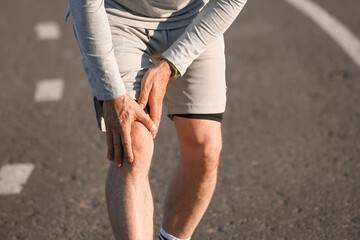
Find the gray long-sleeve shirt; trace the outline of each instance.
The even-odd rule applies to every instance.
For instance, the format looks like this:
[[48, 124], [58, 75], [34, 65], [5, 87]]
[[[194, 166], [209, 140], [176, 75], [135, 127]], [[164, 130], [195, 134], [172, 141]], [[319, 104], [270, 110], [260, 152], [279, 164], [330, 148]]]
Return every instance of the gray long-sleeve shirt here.
[[[202, 53], [211, 42], [225, 32], [242, 9], [247, 0], [133, 0], [104, 0], [84, 0], [69, 0], [69, 6], [73, 23], [77, 36], [78, 41], [82, 54], [89, 66], [93, 78], [90, 83], [94, 96], [101, 100], [107, 100], [114, 99], [126, 93], [124, 83], [122, 82], [114, 51], [108, 17], [120, 21], [131, 26], [139, 26], [151, 29], [168, 29], [182, 27], [188, 25], [186, 30], [162, 55], [173, 63], [181, 75], [185, 73], [190, 64]], [[106, 10], [110, 13], [108, 16]]]

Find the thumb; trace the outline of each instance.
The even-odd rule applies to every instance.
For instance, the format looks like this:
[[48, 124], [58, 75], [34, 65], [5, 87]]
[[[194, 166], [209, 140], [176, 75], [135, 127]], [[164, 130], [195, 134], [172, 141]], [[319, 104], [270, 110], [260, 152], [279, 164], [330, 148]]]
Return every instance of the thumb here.
[[140, 122], [152, 133], [154, 139], [154, 135], [157, 131], [157, 126], [152, 120], [149, 116], [150, 115], [146, 114], [142, 109], [137, 112], [137, 120]]

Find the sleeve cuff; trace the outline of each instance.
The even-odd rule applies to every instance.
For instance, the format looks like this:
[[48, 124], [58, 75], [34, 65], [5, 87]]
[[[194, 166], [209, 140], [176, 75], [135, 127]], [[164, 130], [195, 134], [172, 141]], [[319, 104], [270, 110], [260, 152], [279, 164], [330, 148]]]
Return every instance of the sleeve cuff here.
[[180, 63], [182, 62], [177, 62], [176, 59], [177, 59], [174, 53], [169, 49], [162, 54], [162, 55], [169, 63], [173, 67], [177, 70], [177, 75], [182, 76], [185, 74], [187, 67], [182, 64]]
[[97, 84], [99, 85], [95, 86], [94, 87], [94, 82], [92, 82], [90, 83], [93, 95], [97, 97], [97, 99], [102, 100], [112, 100], [117, 98], [125, 94], [126, 94], [126, 89], [123, 83], [121, 81], [119, 84], [113, 85], [108, 84], [104, 85]]

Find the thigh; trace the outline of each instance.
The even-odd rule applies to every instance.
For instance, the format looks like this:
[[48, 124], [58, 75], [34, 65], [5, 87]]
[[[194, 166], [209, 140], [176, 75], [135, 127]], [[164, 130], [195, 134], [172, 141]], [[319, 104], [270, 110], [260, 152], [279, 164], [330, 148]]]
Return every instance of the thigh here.
[[146, 71], [159, 61], [161, 57], [161, 53], [166, 49], [168, 42], [166, 38], [166, 30], [155, 30], [137, 27], [131, 27], [115, 21], [109, 20], [112, 35], [112, 39], [117, 62], [122, 79], [125, 84], [127, 90], [127, 94], [137, 100], [140, 92], [141, 81]]
[[[116, 59], [121, 78], [125, 85], [127, 94], [134, 99], [138, 99], [141, 87], [141, 80], [148, 69], [154, 65], [150, 59], [152, 50], [151, 43], [152, 41], [149, 36], [149, 31], [146, 29], [128, 26], [112, 20], [109, 21], [112, 37], [113, 46]], [[94, 101], [95, 111], [99, 129], [103, 131], [106, 131], [103, 114], [102, 101], [100, 101], [94, 96]], [[86, 71], [88, 76], [89, 80], [92, 75], [87, 73], [91, 71]]]
[[190, 66], [182, 77], [177, 79], [171, 79], [169, 82], [165, 99], [165, 103], [168, 109], [168, 114], [196, 114], [221, 113], [225, 111], [226, 99], [225, 65], [224, 44], [223, 35], [208, 47], [206, 51], [197, 58]]
[[148, 45], [148, 38], [147, 31], [144, 29], [127, 26], [117, 22], [109, 21], [112, 34], [112, 39], [118, 67], [122, 80], [126, 86], [127, 94], [136, 100], [138, 97], [140, 92], [141, 82], [142, 78], [147, 70], [152, 66], [150, 59], [150, 51]]

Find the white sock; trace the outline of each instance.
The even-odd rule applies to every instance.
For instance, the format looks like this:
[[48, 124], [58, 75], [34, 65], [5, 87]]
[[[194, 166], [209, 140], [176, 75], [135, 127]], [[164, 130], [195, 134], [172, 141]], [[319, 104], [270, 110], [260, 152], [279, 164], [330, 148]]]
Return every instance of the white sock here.
[[[178, 238], [176, 238], [176, 237], [169, 234], [164, 230], [162, 226], [161, 225], [160, 234], [158, 240], [182, 240]], [[186, 240], [190, 240], [191, 238], [191, 237], [187, 239], [183, 239]]]

